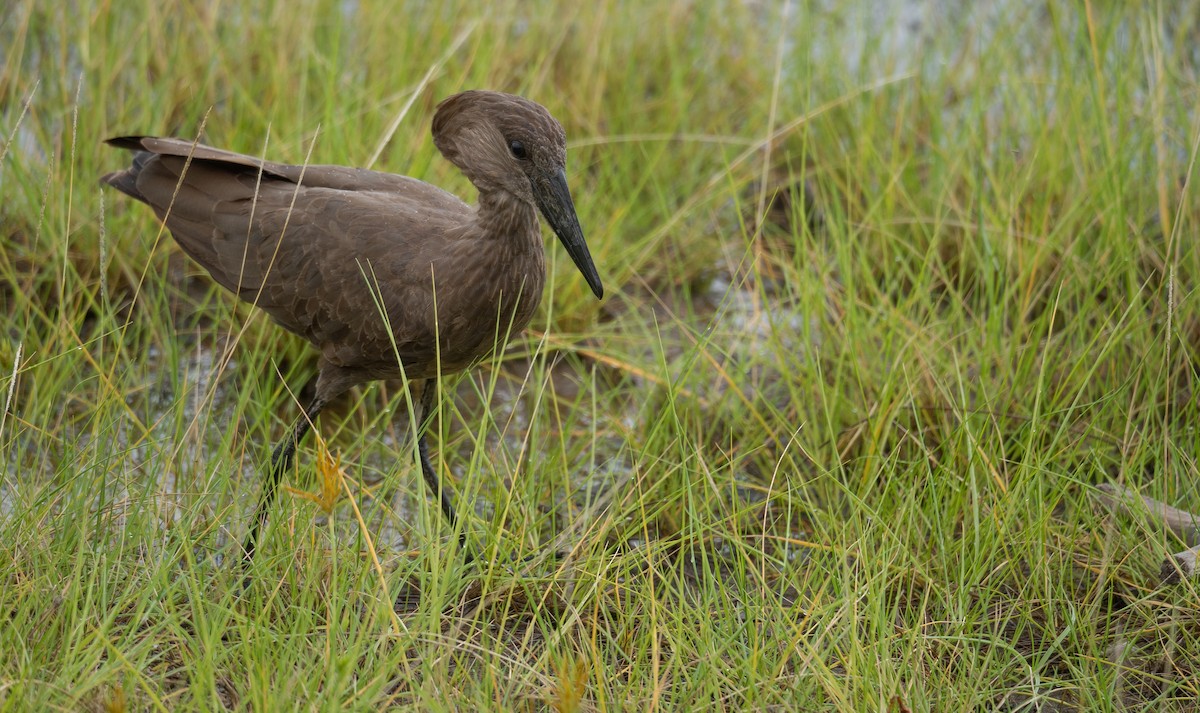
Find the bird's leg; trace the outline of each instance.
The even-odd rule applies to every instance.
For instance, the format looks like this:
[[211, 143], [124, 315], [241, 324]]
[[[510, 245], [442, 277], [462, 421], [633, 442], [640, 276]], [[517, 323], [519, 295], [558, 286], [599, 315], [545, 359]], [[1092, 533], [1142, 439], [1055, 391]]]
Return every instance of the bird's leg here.
[[308, 432], [327, 400], [318, 395], [303, 412], [294, 424], [289, 435], [274, 448], [267, 480], [264, 484], [247, 539], [244, 545], [243, 563], [248, 565], [252, 560], [256, 550], [259, 532], [265, 525], [283, 473], [289, 467], [298, 444]]
[[[417, 444], [422, 473], [429, 489], [439, 501], [441, 509], [452, 528], [457, 527], [458, 519], [451, 498], [449, 486], [442, 482], [430, 459], [426, 438], [426, 433], [433, 419], [435, 398], [437, 389], [437, 379], [425, 379], [422, 389], [420, 422], [417, 437]], [[460, 534], [460, 545], [465, 548], [466, 536], [465, 531]]]

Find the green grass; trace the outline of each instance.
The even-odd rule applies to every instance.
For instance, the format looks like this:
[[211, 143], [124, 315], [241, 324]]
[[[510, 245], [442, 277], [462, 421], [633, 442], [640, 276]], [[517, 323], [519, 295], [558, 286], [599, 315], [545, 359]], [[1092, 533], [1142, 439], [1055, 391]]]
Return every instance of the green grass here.
[[[915, 40], [896, 42], [903, 20], [868, 21], [877, 11], [766, 3], [399, 3], [72, 3], [18, 1], [0, 17], [0, 614], [0, 710], [376, 709], [389, 704], [422, 710], [1050, 710], [1194, 710], [1200, 691], [1200, 599], [1195, 582], [1159, 587], [1158, 562], [1184, 546], [1148, 519], [1114, 516], [1095, 505], [1095, 486], [1111, 480], [1192, 512], [1200, 511], [1200, 257], [1193, 164], [1200, 132], [1195, 3], [1012, 3], [1004, 11], [930, 11]], [[96, 181], [127, 160], [100, 141], [136, 132], [178, 135], [286, 161], [372, 165], [472, 195], [468, 182], [436, 154], [427, 130], [437, 100], [472, 86], [519, 92], [545, 104], [567, 127], [574, 200], [609, 296], [598, 305], [556, 242], [547, 244], [553, 277], [540, 316], [503, 356], [460, 379], [433, 443], [461, 498], [477, 505], [465, 526], [483, 561], [464, 567], [415, 466], [402, 383], [364, 388], [322, 418], [319, 430], [341, 458], [349, 492], [329, 517], [305, 498], [282, 496], [244, 594], [235, 563], [270, 448], [297, 410], [291, 395], [316, 368], [312, 350], [215, 286], [141, 207]], [[288, 485], [318, 491], [316, 445], [307, 441]]]

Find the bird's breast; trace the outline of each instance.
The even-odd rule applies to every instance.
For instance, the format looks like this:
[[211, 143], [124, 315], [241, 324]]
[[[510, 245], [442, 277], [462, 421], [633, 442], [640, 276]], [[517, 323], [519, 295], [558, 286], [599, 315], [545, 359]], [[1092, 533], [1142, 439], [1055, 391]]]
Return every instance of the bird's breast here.
[[446, 355], [457, 361], [474, 361], [491, 353], [525, 328], [539, 305], [544, 287], [544, 271], [540, 259], [510, 259], [504, 264], [489, 264], [485, 261], [453, 279], [440, 280], [435, 292], [436, 320], [440, 334], [438, 342]]

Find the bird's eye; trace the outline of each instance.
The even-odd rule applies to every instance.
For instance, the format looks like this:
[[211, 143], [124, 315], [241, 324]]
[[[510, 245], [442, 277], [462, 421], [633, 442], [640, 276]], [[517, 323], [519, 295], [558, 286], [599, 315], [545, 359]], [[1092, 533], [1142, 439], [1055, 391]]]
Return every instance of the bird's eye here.
[[520, 160], [527, 160], [529, 156], [523, 143], [517, 140], [513, 140], [509, 142], [510, 153], [516, 158]]

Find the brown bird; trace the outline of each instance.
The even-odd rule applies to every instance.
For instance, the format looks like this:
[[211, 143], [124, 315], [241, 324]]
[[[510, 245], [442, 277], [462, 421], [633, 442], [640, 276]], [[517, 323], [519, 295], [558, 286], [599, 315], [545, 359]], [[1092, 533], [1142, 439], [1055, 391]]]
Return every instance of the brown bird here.
[[478, 188], [479, 204], [472, 208], [452, 194], [410, 177], [332, 165], [286, 165], [178, 139], [135, 136], [109, 139], [107, 144], [135, 152], [130, 168], [103, 176], [102, 181], [151, 206], [183, 250], [236, 296], [264, 310], [281, 326], [311, 342], [320, 352], [315, 396], [276, 448], [244, 549], [244, 560], [251, 561], [281, 478], [298, 445], [323, 407], [351, 387], [380, 379], [423, 380], [417, 445], [423, 477], [453, 527], [456, 517], [450, 494], [431, 464], [424, 434], [433, 410], [437, 377], [462, 370], [492, 353], [527, 325], [540, 301], [545, 279], [544, 253], [536, 211], [540, 210], [598, 299], [604, 291], [582, 233], [567, 184], [565, 131], [543, 106], [522, 97], [490, 91], [467, 91], [440, 102], [431, 126], [435, 145]]

